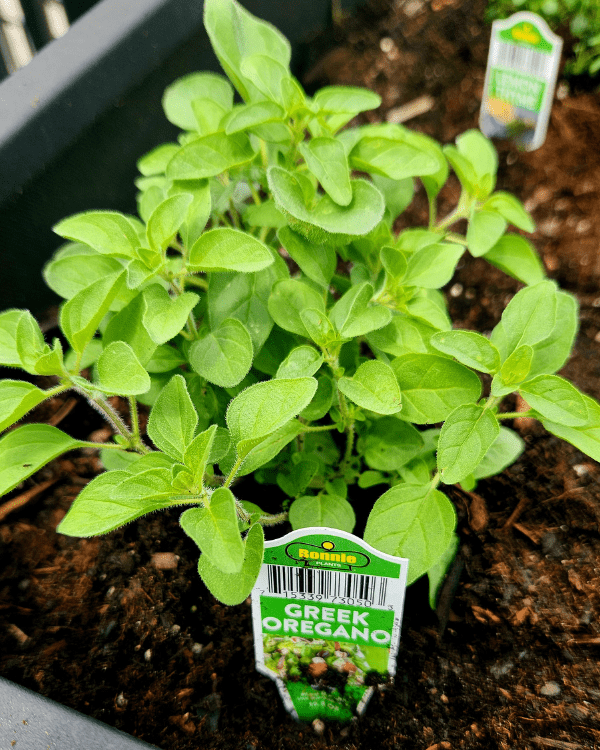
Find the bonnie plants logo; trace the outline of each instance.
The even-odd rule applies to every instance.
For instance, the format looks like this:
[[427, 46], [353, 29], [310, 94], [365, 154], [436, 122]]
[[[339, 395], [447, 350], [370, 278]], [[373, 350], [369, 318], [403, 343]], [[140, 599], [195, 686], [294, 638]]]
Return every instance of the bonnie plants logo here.
[[358, 551], [338, 549], [333, 541], [325, 540], [320, 545], [310, 544], [303, 542], [294, 542], [288, 545], [285, 550], [286, 555], [295, 561], [301, 563], [306, 567], [320, 567], [343, 570], [352, 570], [352, 568], [364, 568], [370, 564], [369, 556]]

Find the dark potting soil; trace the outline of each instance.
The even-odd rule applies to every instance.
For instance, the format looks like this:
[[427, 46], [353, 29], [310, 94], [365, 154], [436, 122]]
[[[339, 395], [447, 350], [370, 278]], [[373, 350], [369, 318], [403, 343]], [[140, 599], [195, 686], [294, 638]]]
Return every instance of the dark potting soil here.
[[[311, 748], [438, 750], [519, 750], [600, 748], [600, 497], [598, 464], [523, 418], [512, 424], [528, 445], [522, 458], [501, 475], [481, 482], [473, 493], [448, 488], [459, 517], [461, 556], [436, 614], [428, 610], [426, 588], [421, 581], [409, 589], [395, 683], [376, 693], [364, 717], [347, 726], [326, 725], [322, 735], [290, 719], [281, 706], [274, 684], [254, 671], [249, 604], [229, 609], [214, 601], [196, 573], [197, 550], [178, 527], [178, 511], [155, 514], [98, 539], [76, 540], [54, 532], [78, 491], [102, 468], [94, 451], [81, 451], [57, 460], [15, 490], [0, 508], [0, 675], [167, 750]], [[379, 0], [337, 29], [337, 42], [307, 75], [307, 85], [348, 84], [371, 86], [383, 96], [382, 108], [363, 119], [395, 119], [397, 108], [427, 94], [432, 108], [407, 124], [446, 143], [477, 123], [489, 36], [479, 0], [409, 0], [393, 3]], [[525, 155], [501, 143], [499, 185], [523, 199], [539, 225], [533, 239], [551, 277], [580, 299], [581, 325], [574, 354], [561, 373], [588, 394], [600, 400], [600, 211], [600, 96], [590, 92], [569, 93], [562, 87], [543, 148]], [[482, 260], [465, 255], [446, 293], [456, 326], [489, 332], [520, 285]], [[27, 420], [52, 422], [75, 437], [107, 439], [97, 414], [67, 395], [44, 404]], [[424, 225], [426, 202], [419, 192], [397, 227]], [[265, 503], [266, 488], [239, 484], [239, 496]], [[442, 216], [458, 198], [458, 184], [453, 180], [443, 193]], [[360, 516], [361, 497], [354, 500]]]

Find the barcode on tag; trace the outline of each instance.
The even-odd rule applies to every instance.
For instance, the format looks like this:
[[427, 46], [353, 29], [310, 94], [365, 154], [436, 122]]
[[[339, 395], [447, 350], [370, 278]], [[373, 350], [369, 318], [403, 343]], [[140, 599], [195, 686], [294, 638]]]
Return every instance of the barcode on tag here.
[[498, 45], [495, 59], [493, 59], [492, 64], [493, 65], [514, 70], [525, 71], [533, 76], [540, 78], [544, 78], [551, 73], [552, 59], [547, 53], [539, 52], [529, 48], [502, 43]]
[[385, 607], [392, 603], [388, 590], [388, 579], [381, 577], [307, 568], [301, 568], [279, 565], [266, 565], [267, 581], [267, 589], [270, 594], [288, 595], [292, 593], [309, 594], [316, 599], [332, 600], [339, 599], [360, 601], [370, 606]]

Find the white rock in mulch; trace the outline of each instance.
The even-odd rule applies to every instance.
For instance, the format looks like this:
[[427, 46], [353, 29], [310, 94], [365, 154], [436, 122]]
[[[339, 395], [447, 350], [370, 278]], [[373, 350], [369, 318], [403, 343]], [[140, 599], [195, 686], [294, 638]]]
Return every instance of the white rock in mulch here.
[[157, 570], [173, 570], [177, 568], [179, 557], [173, 553], [167, 552], [161, 552], [152, 554], [151, 563]]
[[561, 692], [561, 688], [557, 682], [553, 681], [549, 681], [544, 684], [540, 690], [540, 694], [546, 697], [554, 697], [558, 696]]

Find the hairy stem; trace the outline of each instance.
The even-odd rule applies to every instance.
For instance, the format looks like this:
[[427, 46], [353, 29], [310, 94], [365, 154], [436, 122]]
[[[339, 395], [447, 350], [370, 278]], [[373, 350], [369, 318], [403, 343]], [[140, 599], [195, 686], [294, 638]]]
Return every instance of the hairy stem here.
[[72, 388], [87, 400], [89, 404], [99, 412], [111, 425], [121, 435], [131, 444], [133, 436], [131, 432], [121, 417], [113, 407], [104, 399], [99, 397], [95, 399], [92, 395], [76, 384], [72, 384]]

